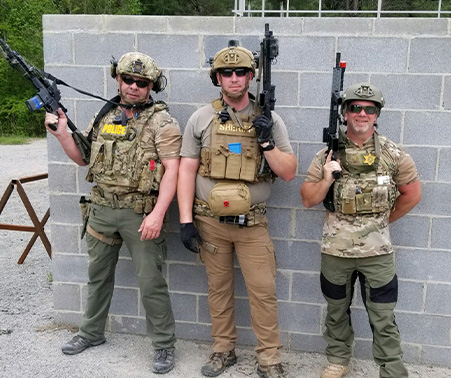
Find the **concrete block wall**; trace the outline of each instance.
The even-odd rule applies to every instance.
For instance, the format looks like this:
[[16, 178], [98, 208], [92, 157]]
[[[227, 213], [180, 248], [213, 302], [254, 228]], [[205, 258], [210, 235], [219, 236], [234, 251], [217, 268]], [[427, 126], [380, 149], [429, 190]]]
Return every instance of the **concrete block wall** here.
[[[277, 180], [269, 204], [270, 231], [277, 249], [277, 286], [283, 342], [286, 349], [323, 352], [325, 344], [322, 339], [325, 305], [319, 286], [320, 253], [319, 242], [325, 209], [320, 206], [307, 210], [302, 206], [299, 191], [308, 166], [315, 152], [322, 147], [322, 128], [327, 125], [332, 74], [336, 51], [340, 51], [348, 66], [345, 77], [345, 86], [367, 79], [383, 89], [387, 103], [379, 120], [380, 132], [405, 146], [417, 163], [422, 180], [423, 200], [411, 213], [391, 226], [393, 240], [397, 247], [397, 269], [401, 286], [396, 315], [402, 336], [406, 360], [410, 362], [451, 366], [451, 245], [449, 236], [451, 227], [451, 175], [449, 167], [451, 156], [451, 19], [275, 18], [109, 16], [73, 16], [45, 15], [43, 19], [45, 63], [47, 71], [76, 87], [110, 99], [116, 93], [116, 85], [109, 75], [111, 55], [118, 58], [125, 52], [139, 50], [152, 56], [168, 78], [168, 87], [158, 98], [165, 100], [183, 128], [192, 112], [218, 95], [209, 78], [207, 59], [226, 45], [229, 39], [237, 39], [248, 49], [257, 50], [267, 21], [279, 41], [279, 56], [273, 70], [277, 101], [276, 110], [285, 120], [299, 164], [296, 178], [288, 184]], [[79, 196], [88, 193], [90, 187], [84, 180], [86, 171], [70, 162], [53, 137], [48, 141], [55, 317], [57, 321], [78, 325], [85, 305], [88, 257], [85, 244], [80, 239]], [[175, 199], [169, 210], [168, 234], [169, 258], [164, 269], [171, 293], [179, 338], [210, 340], [210, 321], [207, 303], [207, 281], [203, 264], [180, 243], [177, 206]], [[118, 263], [116, 286], [107, 329], [114, 332], [145, 333], [144, 312], [129, 256], [125, 249]], [[69, 116], [82, 131], [103, 103], [61, 86], [63, 98]], [[251, 329], [247, 295], [238, 265], [236, 271], [237, 320], [240, 344], [254, 344], [255, 340]], [[356, 294], [353, 311], [356, 334], [356, 356], [370, 358], [372, 337], [360, 295]]]

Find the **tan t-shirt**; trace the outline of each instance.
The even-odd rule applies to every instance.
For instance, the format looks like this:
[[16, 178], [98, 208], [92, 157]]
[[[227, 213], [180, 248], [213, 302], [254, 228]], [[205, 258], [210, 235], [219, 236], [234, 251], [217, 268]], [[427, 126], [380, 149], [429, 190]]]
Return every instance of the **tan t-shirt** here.
[[[326, 218], [324, 223], [321, 250], [324, 253], [340, 257], [355, 258], [367, 257], [391, 253], [393, 252], [388, 224], [390, 212], [374, 214], [344, 214], [338, 211], [332, 212], [327, 211]], [[387, 148], [394, 163], [389, 165], [394, 167], [390, 174], [398, 187], [408, 185], [420, 179], [413, 159], [399, 146], [388, 140]], [[307, 172], [306, 182], [320, 182], [323, 178], [323, 169], [327, 148], [324, 148], [316, 154]], [[365, 149], [374, 145], [374, 140], [372, 136], [360, 147], [348, 140], [350, 148], [359, 149]]]
[[[212, 120], [217, 116], [213, 106], [209, 104], [197, 110], [189, 119], [184, 132], [181, 153], [181, 157], [195, 158], [199, 158], [201, 149], [210, 146], [212, 129]], [[293, 153], [286, 127], [280, 116], [276, 113], [272, 111], [272, 119], [274, 123], [272, 132], [275, 144], [280, 151], [287, 153]], [[267, 181], [262, 181], [257, 183], [246, 183], [250, 189], [251, 197], [251, 205], [261, 202], [265, 202], [269, 198], [271, 189], [271, 183]], [[196, 197], [201, 200], [207, 201], [209, 194], [211, 190], [218, 181], [197, 174], [196, 183]], [[248, 106], [239, 113], [245, 116], [250, 116], [253, 112], [253, 101], [251, 101]]]

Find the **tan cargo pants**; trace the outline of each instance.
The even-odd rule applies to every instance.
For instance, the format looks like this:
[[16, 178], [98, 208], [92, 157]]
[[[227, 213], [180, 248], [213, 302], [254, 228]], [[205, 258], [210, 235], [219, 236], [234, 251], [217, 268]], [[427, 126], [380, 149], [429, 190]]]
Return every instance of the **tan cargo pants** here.
[[208, 297], [212, 326], [213, 352], [224, 352], [234, 349], [237, 339], [235, 320], [234, 293], [234, 253], [235, 251], [245, 282], [249, 299], [252, 327], [258, 342], [256, 349], [259, 364], [266, 366], [276, 364], [281, 362], [280, 350], [281, 346], [278, 322], [278, 311], [275, 284], [276, 268], [274, 246], [268, 232], [266, 217], [256, 226], [241, 228], [237, 225], [221, 224], [217, 218], [201, 216], [196, 216], [195, 223], [204, 242], [200, 249], [200, 255], [206, 267], [209, 286]]

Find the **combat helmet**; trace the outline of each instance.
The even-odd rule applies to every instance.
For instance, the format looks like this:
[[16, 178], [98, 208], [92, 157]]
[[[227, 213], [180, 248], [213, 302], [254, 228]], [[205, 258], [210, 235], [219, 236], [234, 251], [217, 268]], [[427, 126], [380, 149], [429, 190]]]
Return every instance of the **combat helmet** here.
[[212, 82], [215, 86], [220, 86], [216, 76], [216, 74], [220, 68], [236, 68], [240, 67], [247, 68], [255, 75], [256, 63], [253, 55], [251, 51], [238, 45], [238, 41], [230, 40], [228, 44], [228, 47], [221, 50], [215, 54], [214, 58], [210, 58], [210, 62], [211, 66], [210, 75]]
[[369, 101], [373, 102], [377, 105], [378, 109], [377, 115], [379, 115], [381, 108], [384, 108], [385, 100], [381, 90], [377, 87], [367, 82], [363, 82], [351, 86], [346, 89], [341, 98], [342, 115], [346, 112], [347, 104], [352, 101], [360, 100], [365, 101]]

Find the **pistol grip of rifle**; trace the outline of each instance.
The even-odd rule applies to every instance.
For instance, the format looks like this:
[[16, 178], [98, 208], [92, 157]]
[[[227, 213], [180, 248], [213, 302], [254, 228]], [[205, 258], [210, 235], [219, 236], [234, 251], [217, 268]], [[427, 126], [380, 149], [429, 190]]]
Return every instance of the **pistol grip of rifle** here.
[[340, 171], [333, 171], [333, 173], [332, 173], [335, 180], [338, 180], [336, 179], [340, 178]]
[[49, 124], [48, 126], [50, 126], [48, 127], [54, 131], [58, 130], [57, 129], [57, 125], [53, 124]]

